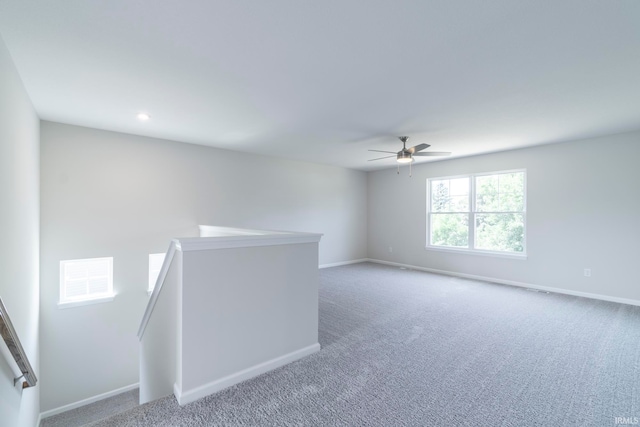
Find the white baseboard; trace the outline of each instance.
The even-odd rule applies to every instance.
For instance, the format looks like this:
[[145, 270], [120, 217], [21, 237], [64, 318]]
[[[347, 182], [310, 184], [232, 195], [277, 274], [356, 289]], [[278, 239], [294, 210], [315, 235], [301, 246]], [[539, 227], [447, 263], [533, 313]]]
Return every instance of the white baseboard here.
[[640, 300], [629, 299], [598, 294], [576, 291], [560, 288], [544, 286], [521, 282], [495, 278], [455, 272], [422, 267], [412, 265], [374, 259], [367, 259], [364, 261], [375, 263], [406, 268], [410, 269], [451, 276], [464, 278], [483, 281], [519, 287], [535, 289], [550, 292], [576, 296], [605, 301], [625, 304], [629, 305], [640, 306]]
[[85, 399], [47, 411], [41, 413], [39, 418], [42, 419], [84, 406], [122, 393], [135, 389], [139, 387], [139, 383], [135, 383], [118, 389]]
[[365, 258], [361, 259], [330, 263], [318, 265], [320, 269], [334, 267], [353, 264], [365, 262], [369, 261], [369, 259]]
[[184, 391], [180, 390], [176, 384], [174, 384], [174, 394], [180, 406], [190, 403], [231, 386], [275, 369], [310, 355], [320, 350], [320, 345], [317, 343], [259, 364], [222, 378], [190, 390]]

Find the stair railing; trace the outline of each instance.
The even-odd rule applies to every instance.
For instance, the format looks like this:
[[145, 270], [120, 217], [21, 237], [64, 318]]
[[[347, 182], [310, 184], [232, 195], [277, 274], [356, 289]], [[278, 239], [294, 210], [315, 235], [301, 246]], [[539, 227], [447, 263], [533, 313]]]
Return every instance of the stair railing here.
[[33, 369], [25, 353], [18, 336], [14, 328], [7, 311], [1, 298], [0, 299], [0, 333], [21, 373], [21, 376], [14, 379], [14, 386], [22, 379], [24, 379], [22, 386], [23, 390], [25, 388], [36, 386], [37, 379]]

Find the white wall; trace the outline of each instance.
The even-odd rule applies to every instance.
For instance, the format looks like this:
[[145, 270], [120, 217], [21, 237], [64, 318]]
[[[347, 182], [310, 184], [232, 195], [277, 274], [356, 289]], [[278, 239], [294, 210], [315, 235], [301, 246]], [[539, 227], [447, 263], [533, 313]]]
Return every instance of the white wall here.
[[[640, 222], [637, 217], [640, 210], [640, 132], [618, 135], [465, 158], [428, 163], [414, 168], [412, 178], [408, 178], [408, 169], [402, 168], [399, 177], [393, 168], [369, 174], [368, 251], [370, 258], [453, 272], [606, 296], [640, 301], [640, 288], [635, 267], [640, 258]], [[425, 250], [426, 236], [426, 178], [503, 170], [527, 168], [527, 244], [528, 260], [519, 260]], [[592, 268], [592, 278], [583, 277], [583, 268]]]
[[[38, 303], [39, 297], [39, 121], [4, 43], [0, 37], [0, 234], [2, 241], [0, 248], [0, 296], [4, 302], [27, 355], [40, 380], [38, 353], [39, 323]], [[13, 386], [13, 372], [4, 357], [0, 356], [0, 424], [8, 426], [35, 426], [39, 411], [39, 400], [40, 386], [23, 390]]]
[[[172, 237], [198, 236], [197, 224], [203, 224], [325, 233], [320, 244], [319, 262], [323, 264], [366, 258], [367, 178], [364, 172], [242, 153], [48, 122], [41, 122], [42, 169], [41, 273], [42, 359], [42, 410], [46, 411], [138, 382], [138, 345], [136, 334], [148, 297], [146, 293], [148, 253], [165, 251]], [[99, 256], [114, 256], [114, 288], [118, 294], [113, 302], [60, 310], [56, 305], [58, 298], [58, 272], [60, 260]]]
[[181, 405], [185, 404], [313, 353], [321, 349], [318, 340], [318, 242], [308, 243], [310, 238], [291, 236], [291, 240], [298, 238], [301, 243], [276, 244], [267, 246], [233, 247], [222, 249], [186, 250], [183, 243], [181, 297], [181, 313], [180, 344], [181, 348], [180, 381], [176, 388], [176, 396]]

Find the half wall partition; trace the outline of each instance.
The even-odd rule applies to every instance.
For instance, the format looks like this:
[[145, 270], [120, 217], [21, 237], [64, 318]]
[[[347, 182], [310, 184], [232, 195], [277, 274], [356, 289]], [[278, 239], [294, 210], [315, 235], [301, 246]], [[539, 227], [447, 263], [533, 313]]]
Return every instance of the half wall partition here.
[[318, 337], [318, 247], [321, 234], [238, 229], [225, 227], [201, 226], [201, 237], [173, 239], [138, 333], [140, 344], [140, 404], [174, 393], [180, 405], [188, 403], [311, 354], [319, 350]]

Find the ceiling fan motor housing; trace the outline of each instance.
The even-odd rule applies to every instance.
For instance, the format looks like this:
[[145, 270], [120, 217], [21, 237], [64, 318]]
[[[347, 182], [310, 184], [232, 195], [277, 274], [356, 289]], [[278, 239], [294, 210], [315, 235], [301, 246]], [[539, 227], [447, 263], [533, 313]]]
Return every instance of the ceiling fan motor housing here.
[[411, 153], [403, 149], [397, 153], [397, 162], [402, 163], [409, 163], [413, 161]]

